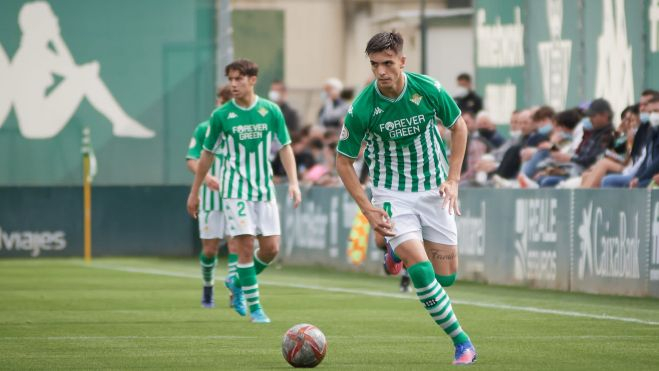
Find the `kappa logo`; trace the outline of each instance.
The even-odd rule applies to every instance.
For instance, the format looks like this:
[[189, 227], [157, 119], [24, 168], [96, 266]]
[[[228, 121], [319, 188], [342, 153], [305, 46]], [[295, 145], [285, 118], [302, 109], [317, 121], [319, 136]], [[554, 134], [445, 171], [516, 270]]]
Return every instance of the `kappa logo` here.
[[384, 112], [380, 107], [376, 107], [373, 113], [373, 116], [376, 116]]
[[353, 116], [353, 107], [351, 104], [348, 111], [348, 114], [351, 116]]
[[349, 135], [349, 132], [345, 126], [345, 124], [342, 128], [340, 135], [340, 140], [344, 140], [348, 139]]
[[420, 103], [423, 97], [418, 94], [414, 94], [410, 100], [412, 102], [418, 106]]
[[268, 110], [265, 108], [263, 107], [259, 109], [258, 112], [262, 117], [264, 117], [268, 114]]
[[238, 114], [233, 113], [235, 112], [230, 112], [227, 117], [227, 119], [231, 119], [239, 117], [236, 115]]
[[191, 140], [189, 144], [189, 148], [194, 148], [196, 146], [196, 142], [195, 138], [191, 138]]

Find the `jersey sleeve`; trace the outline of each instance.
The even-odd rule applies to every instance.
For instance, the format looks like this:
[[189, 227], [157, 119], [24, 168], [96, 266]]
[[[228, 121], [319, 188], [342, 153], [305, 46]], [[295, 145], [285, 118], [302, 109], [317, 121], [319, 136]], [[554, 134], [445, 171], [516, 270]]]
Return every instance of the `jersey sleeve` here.
[[460, 116], [461, 112], [455, 101], [441, 85], [438, 81], [434, 81], [434, 89], [430, 88], [433, 99], [433, 103], [437, 116], [441, 121], [442, 125], [447, 128], [451, 128]]
[[220, 144], [220, 140], [222, 131], [222, 122], [219, 115], [214, 113], [209, 120], [209, 125], [207, 130], [205, 134], [205, 138], [203, 146], [203, 149], [211, 152], [216, 153], [218, 148]]
[[277, 140], [278, 140], [282, 147], [291, 143], [291, 139], [286, 124], [286, 122], [282, 113], [278, 106], [275, 106], [274, 113], [276, 136]]
[[195, 129], [191, 138], [188, 151], [185, 159], [199, 159], [201, 155], [201, 151], [202, 151], [205, 138], [206, 131], [203, 125], [198, 125]]
[[357, 114], [353, 114], [353, 107], [351, 106], [345, 117], [343, 127], [341, 131], [340, 138], [337, 148], [337, 152], [353, 159], [358, 157], [361, 148], [361, 144], [366, 134], [366, 124]]

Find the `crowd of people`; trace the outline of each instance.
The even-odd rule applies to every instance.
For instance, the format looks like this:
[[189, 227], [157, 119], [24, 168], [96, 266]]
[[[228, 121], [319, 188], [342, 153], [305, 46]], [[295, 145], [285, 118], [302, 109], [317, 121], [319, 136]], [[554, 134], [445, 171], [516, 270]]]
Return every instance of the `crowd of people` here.
[[[598, 98], [584, 104], [558, 112], [548, 106], [529, 107], [511, 112], [509, 130], [501, 130], [487, 111], [483, 110], [483, 100], [473, 89], [470, 74], [462, 73], [457, 78], [458, 87], [453, 96], [469, 129], [467, 152], [461, 173], [461, 187], [528, 188], [552, 187], [561, 188], [617, 188], [659, 186], [659, 91], [648, 89], [642, 92], [638, 103], [629, 106], [619, 113], [619, 125], [613, 125], [617, 114], [606, 99]], [[352, 89], [344, 89], [340, 80], [331, 77], [325, 83], [322, 92], [322, 104], [316, 123], [302, 126], [296, 111], [288, 105], [285, 85], [280, 81], [273, 82], [269, 97], [280, 105], [291, 134], [299, 178], [304, 185], [337, 186], [341, 184], [335, 168], [336, 148], [343, 118], [349, 109], [353, 94]], [[285, 181], [284, 170], [280, 160], [275, 156], [273, 164], [275, 182]], [[368, 171], [359, 159], [355, 164], [362, 183], [368, 183]], [[443, 140], [450, 143], [450, 132], [442, 131]]]

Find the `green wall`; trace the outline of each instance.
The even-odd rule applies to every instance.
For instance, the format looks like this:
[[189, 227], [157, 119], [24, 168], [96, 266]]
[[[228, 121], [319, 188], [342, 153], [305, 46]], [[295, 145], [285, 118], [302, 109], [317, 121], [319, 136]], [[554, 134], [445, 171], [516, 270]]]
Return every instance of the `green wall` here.
[[[476, 78], [478, 91], [487, 98], [487, 87], [509, 82], [517, 88], [516, 100], [512, 102], [501, 102], [502, 97], [494, 95], [489, 96], [495, 108], [506, 104], [518, 109], [541, 104], [549, 104], [558, 109], [569, 108], [602, 96], [610, 101], [617, 114], [626, 106], [637, 101], [641, 91], [647, 88], [659, 89], [659, 52], [651, 50], [650, 39], [651, 23], [659, 20], [652, 20], [651, 1], [629, 0], [560, 0], [556, 2], [547, 0], [476, 0], [475, 5], [475, 22], [476, 45], [494, 35], [504, 35], [495, 39], [494, 45], [500, 45], [503, 49], [511, 47], [514, 43], [510, 35], [519, 32], [508, 32], [514, 22], [515, 8], [519, 9], [523, 26], [523, 63], [510, 63], [506, 65], [495, 65], [481, 62], [491, 60], [492, 50], [476, 48]], [[484, 24], [479, 25], [478, 13], [486, 15]], [[557, 24], [556, 31], [551, 33], [550, 24]], [[479, 29], [489, 31], [479, 33]]]
[[[53, 0], [49, 3], [59, 22], [62, 37], [78, 65], [95, 61], [100, 63], [100, 77], [124, 111], [155, 133], [154, 138], [142, 139], [113, 136], [110, 121], [96, 110], [84, 99], [67, 125], [54, 137], [47, 139], [27, 139], [20, 132], [15, 111], [11, 111], [0, 127], [0, 185], [80, 185], [81, 173], [80, 140], [82, 127], [90, 127], [99, 170], [95, 183], [101, 185], [187, 184], [190, 178], [183, 161], [190, 135], [196, 124], [207, 118], [214, 107], [214, 0], [208, 0]], [[3, 0], [0, 4], [0, 44], [11, 61], [19, 46], [21, 31], [18, 26], [18, 14], [25, 1]], [[0, 89], [7, 89], [7, 85], [0, 82]]]

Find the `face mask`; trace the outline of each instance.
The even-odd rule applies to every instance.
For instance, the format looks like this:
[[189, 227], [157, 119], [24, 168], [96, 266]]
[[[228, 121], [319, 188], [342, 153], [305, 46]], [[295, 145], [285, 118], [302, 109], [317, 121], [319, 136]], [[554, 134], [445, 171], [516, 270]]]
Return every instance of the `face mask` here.
[[279, 92], [278, 91], [270, 90], [268, 93], [268, 99], [275, 102], [279, 102], [279, 101], [281, 97]]
[[641, 123], [648, 123], [650, 120], [650, 113], [646, 112], [640, 112], [639, 118], [640, 118]]
[[588, 130], [588, 131], [593, 129], [593, 126], [591, 121], [590, 118], [586, 117], [582, 119], [581, 123], [584, 130]]
[[537, 130], [539, 134], [544, 135], [548, 135], [552, 130], [552, 124], [550, 123], [546, 123]]
[[484, 137], [490, 137], [494, 132], [493, 130], [483, 129], [478, 129], [479, 134]]
[[461, 98], [466, 96], [469, 92], [467, 88], [460, 86], [458, 86], [455, 90], [455, 96]]
[[564, 132], [562, 132], [561, 135], [561, 140], [566, 141], [571, 141], [573, 137], [572, 138], [572, 134]]
[[511, 138], [515, 140], [521, 137], [522, 135], [522, 131], [520, 130], [511, 130], [510, 133]]
[[653, 112], [650, 114], [649, 121], [651, 126], [657, 128], [655, 127], [659, 127], [659, 112]]

